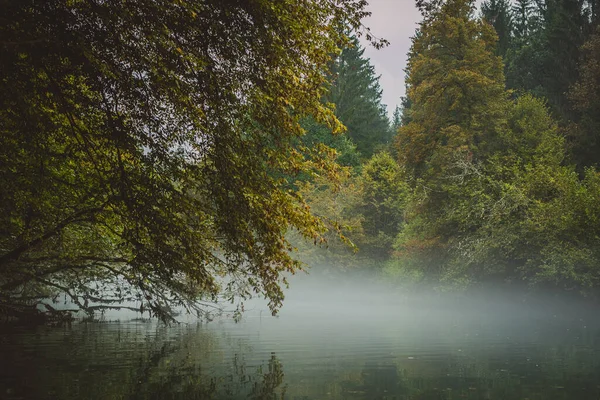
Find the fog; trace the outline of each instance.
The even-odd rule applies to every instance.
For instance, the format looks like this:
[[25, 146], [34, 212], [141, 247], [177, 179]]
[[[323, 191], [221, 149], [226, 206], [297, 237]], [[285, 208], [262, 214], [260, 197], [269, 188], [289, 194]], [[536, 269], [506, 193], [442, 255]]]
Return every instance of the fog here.
[[[314, 270], [307, 273], [301, 273], [289, 278], [289, 286], [285, 291], [284, 305], [279, 312], [279, 318], [319, 316], [340, 319], [348, 318], [353, 319], [367, 318], [375, 320], [388, 320], [393, 317], [403, 318], [408, 315], [425, 313], [442, 317], [446, 315], [472, 315], [481, 314], [492, 315], [499, 319], [509, 319], [519, 317], [542, 318], [549, 317], [573, 317], [573, 311], [577, 309], [577, 314], [585, 315], [595, 310], [596, 305], [576, 292], [555, 291], [515, 284], [507, 284], [497, 283], [459, 291], [449, 291], [439, 287], [423, 285], [406, 288], [398, 287], [397, 283], [389, 283], [381, 278], [369, 276], [363, 272], [340, 272], [336, 274], [324, 274]], [[246, 302], [250, 313], [257, 310], [267, 311], [266, 306], [258, 299]]]
[[[0, 390], [9, 394], [8, 398], [44, 398], [46, 387], [63, 399], [80, 398], [80, 393], [91, 393], [98, 398], [153, 398], [155, 393], [178, 399], [415, 399], [597, 399], [600, 392], [597, 382], [600, 378], [600, 327], [591, 304], [577, 297], [505, 285], [457, 293], [444, 293], [433, 287], [415, 287], [408, 291], [364, 273], [336, 273], [314, 270], [291, 277], [284, 304], [277, 317], [271, 316], [265, 300], [253, 299], [245, 303], [246, 311], [237, 323], [228, 312], [209, 323], [184, 314], [179, 316], [180, 324], [165, 325], [157, 321], [135, 319], [129, 314], [105, 314], [103, 323], [76, 323], [68, 329], [41, 330], [32, 334], [16, 332], [0, 335], [0, 350], [6, 355], [0, 362]], [[30, 370], [35, 372], [38, 385], [27, 385]], [[45, 357], [38, 357], [43, 347]]]
[[539, 343], [570, 333], [576, 329], [590, 329], [597, 327], [596, 306], [576, 293], [568, 294], [507, 285], [498, 285], [459, 292], [442, 292], [433, 287], [414, 287], [410, 290], [403, 289], [379, 279], [367, 277], [363, 274], [346, 273], [335, 275], [325, 275], [318, 272], [292, 277], [283, 306], [276, 317], [271, 316], [265, 303], [257, 299], [246, 302], [246, 311], [240, 323], [233, 324], [225, 319], [219, 320], [216, 325], [236, 326], [234, 330], [259, 332], [263, 336], [287, 337], [289, 341], [297, 344], [329, 338], [338, 343], [385, 336], [396, 341], [417, 339], [438, 344], [447, 340], [457, 340], [467, 347], [476, 346], [475, 339], [483, 346], [495, 341], [512, 340]]

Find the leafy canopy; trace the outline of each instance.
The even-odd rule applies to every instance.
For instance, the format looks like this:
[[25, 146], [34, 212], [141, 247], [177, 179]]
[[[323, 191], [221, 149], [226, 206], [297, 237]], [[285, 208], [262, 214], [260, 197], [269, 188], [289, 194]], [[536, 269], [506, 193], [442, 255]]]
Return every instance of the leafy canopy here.
[[[599, 191], [598, 172], [590, 168], [583, 171], [583, 180], [573, 166], [565, 165], [565, 140], [543, 101], [527, 94], [511, 102], [504, 87], [501, 59], [495, 55], [495, 36], [490, 26], [471, 17], [472, 2], [467, 0], [449, 0], [428, 9], [419, 34], [414, 40], [409, 67], [408, 108], [409, 123], [399, 128], [398, 151], [401, 164], [406, 170], [411, 191], [406, 201], [406, 217], [396, 241], [397, 260], [389, 263], [386, 269], [387, 274], [416, 280], [429, 278], [446, 285], [462, 287], [473, 283], [521, 280], [588, 292], [597, 287], [600, 278], [597, 225], [597, 207], [592, 204]], [[582, 67], [582, 80], [572, 89], [571, 96], [581, 111], [593, 111], [595, 106], [594, 44], [593, 39], [584, 49], [588, 55]]]
[[55, 0], [51, 1], [4, 1], [0, 39], [0, 185], [5, 189], [0, 192], [0, 308], [9, 313], [19, 313], [57, 293], [66, 293], [77, 307], [91, 312], [129, 301], [166, 319], [172, 316], [170, 305], [181, 305], [202, 311], [196, 299], [213, 299], [220, 293], [247, 296], [256, 291], [268, 297], [273, 311], [283, 302], [280, 286], [282, 272], [298, 270], [300, 264], [290, 257], [285, 233], [290, 225], [315, 241], [321, 236], [323, 225], [278, 176], [328, 168], [328, 150], [315, 151], [308, 157], [289, 143], [304, 132], [298, 121], [309, 115], [335, 132], [342, 129], [332, 110], [321, 103], [331, 55], [350, 42], [340, 31], [347, 25], [373, 39], [359, 22], [366, 14], [364, 0], [281, 1], [185, 0], [171, 1]]

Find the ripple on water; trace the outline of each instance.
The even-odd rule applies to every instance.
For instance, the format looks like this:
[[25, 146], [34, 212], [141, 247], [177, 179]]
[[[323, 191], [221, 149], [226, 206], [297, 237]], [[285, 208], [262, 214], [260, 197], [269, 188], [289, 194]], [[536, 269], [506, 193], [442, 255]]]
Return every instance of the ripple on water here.
[[365, 310], [337, 313], [305, 306], [282, 313], [280, 318], [251, 315], [238, 324], [227, 321], [166, 327], [155, 323], [74, 324], [71, 328], [41, 328], [35, 331], [13, 330], [0, 333], [0, 399], [132, 399], [157, 398], [206, 399], [440, 399], [598, 399], [600, 395], [600, 327], [593, 319], [557, 318], [545, 315], [532, 318], [531, 313], [497, 314], [474, 310], [455, 312], [430, 306], [424, 309], [400, 307], [371, 315]]

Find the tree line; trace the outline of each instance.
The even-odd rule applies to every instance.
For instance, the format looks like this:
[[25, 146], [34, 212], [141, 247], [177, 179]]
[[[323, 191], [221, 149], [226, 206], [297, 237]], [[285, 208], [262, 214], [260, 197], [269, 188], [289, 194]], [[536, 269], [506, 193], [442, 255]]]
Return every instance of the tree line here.
[[316, 263], [330, 264], [341, 257], [343, 265], [369, 268], [401, 283], [430, 282], [445, 288], [465, 288], [478, 284], [516, 282], [592, 294], [597, 291], [600, 276], [599, 209], [600, 179], [597, 152], [600, 85], [597, 2], [564, 0], [516, 1], [491, 0], [484, 2], [479, 13], [472, 0], [418, 1], [423, 18], [413, 40], [406, 72], [406, 95], [393, 117], [394, 138], [386, 148], [355, 168], [346, 186], [332, 189], [328, 198], [317, 181], [303, 188], [321, 208], [329, 205], [331, 216], [347, 225], [350, 240], [360, 248], [357, 256], [333, 245], [325, 251], [306, 250]]

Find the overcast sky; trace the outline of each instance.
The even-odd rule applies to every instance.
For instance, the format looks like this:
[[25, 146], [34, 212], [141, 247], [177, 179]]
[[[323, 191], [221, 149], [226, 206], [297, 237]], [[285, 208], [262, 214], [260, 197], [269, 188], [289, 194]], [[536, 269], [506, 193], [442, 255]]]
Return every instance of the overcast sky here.
[[411, 38], [414, 34], [421, 16], [415, 5], [414, 0], [370, 0], [368, 9], [372, 12], [372, 16], [364, 21], [365, 25], [369, 27], [374, 35], [388, 40], [391, 44], [381, 50], [377, 50], [363, 42], [366, 47], [365, 55], [370, 58], [378, 75], [381, 75], [380, 82], [383, 89], [383, 103], [387, 105], [390, 118], [396, 105], [400, 103], [400, 97], [404, 95], [404, 82], [407, 54], [411, 45]]

